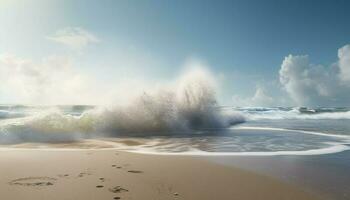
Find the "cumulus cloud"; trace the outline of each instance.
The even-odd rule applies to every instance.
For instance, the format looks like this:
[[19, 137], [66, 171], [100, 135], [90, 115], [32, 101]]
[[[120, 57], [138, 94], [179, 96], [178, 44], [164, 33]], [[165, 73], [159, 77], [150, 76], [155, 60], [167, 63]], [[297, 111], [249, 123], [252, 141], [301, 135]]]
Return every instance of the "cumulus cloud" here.
[[338, 50], [339, 63], [340, 75], [341, 80], [348, 83], [350, 82], [350, 45], [346, 45]]
[[288, 55], [283, 61], [279, 73], [279, 80], [285, 90], [296, 103], [301, 106], [305, 105], [318, 106], [346, 106], [350, 105], [350, 46], [347, 45], [339, 49], [338, 54], [338, 61], [329, 66], [317, 65], [310, 63], [309, 56], [305, 55], [301, 56]]
[[257, 88], [253, 97], [252, 98], [252, 102], [255, 102], [255, 104], [270, 105], [272, 105], [274, 101], [272, 97], [267, 94], [265, 90], [261, 87], [257, 87]]
[[95, 35], [84, 29], [79, 27], [66, 27], [66, 28], [56, 31], [57, 32], [50, 36], [45, 37], [50, 40], [67, 46], [73, 49], [77, 50], [81, 50], [83, 49], [90, 44], [94, 43], [98, 43], [100, 41]]
[[257, 85], [254, 95], [250, 97], [244, 97], [246, 98], [236, 95], [235, 95], [232, 97], [233, 103], [235, 106], [247, 107], [245, 106], [277, 106], [281, 103], [281, 99], [275, 99], [267, 93], [265, 89], [261, 85]]

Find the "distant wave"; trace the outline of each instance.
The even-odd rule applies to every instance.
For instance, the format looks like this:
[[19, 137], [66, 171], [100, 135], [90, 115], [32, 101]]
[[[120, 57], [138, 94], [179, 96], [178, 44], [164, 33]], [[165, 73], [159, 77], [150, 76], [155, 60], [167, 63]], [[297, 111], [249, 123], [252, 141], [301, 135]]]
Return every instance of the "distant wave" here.
[[235, 127], [232, 129], [239, 130], [261, 130], [276, 131], [291, 132], [295, 132], [295, 131], [299, 133], [313, 135], [329, 137], [341, 138], [346, 139], [350, 141], [350, 136], [348, 135], [333, 134], [327, 133], [318, 132], [314, 131], [296, 130], [283, 128], [269, 127], [265, 127], [247, 126], [238, 126], [240, 127]]
[[24, 117], [25, 115], [24, 113], [11, 111], [5, 110], [0, 110], [0, 119], [6, 119], [13, 118]]
[[274, 108], [254, 107], [249, 107], [245, 108], [241, 108], [233, 109], [239, 111], [249, 120], [253, 120], [268, 119], [272, 120], [277, 119], [315, 119], [313, 120], [322, 119], [350, 119], [350, 110], [347, 108], [307, 108], [303, 107], [291, 108], [286, 108], [278, 107]]

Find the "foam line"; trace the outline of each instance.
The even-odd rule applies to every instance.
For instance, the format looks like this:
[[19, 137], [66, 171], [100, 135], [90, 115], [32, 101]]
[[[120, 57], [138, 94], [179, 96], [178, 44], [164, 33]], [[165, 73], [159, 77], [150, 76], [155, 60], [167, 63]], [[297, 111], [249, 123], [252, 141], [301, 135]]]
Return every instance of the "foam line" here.
[[350, 149], [350, 147], [342, 144], [337, 144], [330, 147], [318, 149], [314, 149], [302, 151], [286, 151], [264, 152], [210, 152], [202, 151], [195, 149], [190, 151], [182, 152], [160, 152], [152, 151], [144, 149], [134, 150], [123, 150], [117, 147], [107, 148], [92, 148], [88, 149], [70, 148], [18, 148], [0, 147], [0, 151], [58, 151], [56, 152], [63, 151], [67, 152], [76, 151], [111, 151], [115, 150], [133, 153], [153, 155], [158, 155], [181, 156], [267, 156], [290, 155], [317, 155], [330, 154], [342, 152]]
[[341, 138], [346, 139], [350, 139], [350, 136], [346, 135], [333, 134], [323, 133], [311, 131], [298, 130], [288, 129], [280, 128], [262, 127], [257, 127], [243, 126], [240, 126], [236, 127], [232, 127], [228, 129], [241, 130], [264, 130], [279, 131], [283, 131], [294, 132], [307, 134], [320, 136], [331, 137]]
[[135, 150], [127, 151], [127, 152], [143, 154], [158, 155], [168, 155], [189, 156], [268, 156], [289, 155], [317, 155], [330, 154], [342, 152], [350, 149], [350, 147], [342, 144], [338, 144], [333, 146], [325, 148], [318, 149], [314, 149], [302, 151], [286, 151], [264, 152], [209, 152], [196, 150], [184, 152], [158, 152], [146, 150]]
[[[115, 147], [101, 148], [90, 148], [86, 149], [82, 148], [52, 148], [48, 147], [38, 148], [27, 148], [5, 147], [0, 147], [0, 151], [107, 151], [112, 150], [128, 152], [134, 153], [154, 155], [193, 156], [267, 156], [290, 155], [317, 155], [330, 154], [342, 152], [350, 149], [350, 146], [347, 145], [350, 144], [350, 140], [339, 143], [325, 143], [331, 146], [325, 148], [313, 149], [298, 151], [284, 151], [262, 152], [208, 152], [192, 148], [188, 151], [184, 152], [161, 152], [150, 149], [144, 147], [148, 145], [144, 145], [137, 147], [130, 147], [117, 143], [109, 141], [102, 141], [102, 142]], [[321, 136], [334, 137], [350, 139], [350, 136], [320, 133], [309, 131], [295, 130], [279, 128], [257, 127], [235, 127], [230, 129], [253, 130], [262, 130], [285, 131], [291, 131], [298, 132], [302, 134], [309, 134]], [[93, 142], [101, 142], [101, 140], [90, 140]]]

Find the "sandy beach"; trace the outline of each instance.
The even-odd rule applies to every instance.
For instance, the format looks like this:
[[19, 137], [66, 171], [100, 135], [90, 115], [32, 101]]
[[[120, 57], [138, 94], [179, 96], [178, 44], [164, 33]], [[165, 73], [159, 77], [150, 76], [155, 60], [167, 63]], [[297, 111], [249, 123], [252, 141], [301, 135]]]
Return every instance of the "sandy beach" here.
[[21, 200], [25, 199], [30, 200], [49, 199], [53, 200], [106, 199], [131, 199], [158, 200], [165, 199], [210, 200], [216, 199], [225, 200], [237, 199], [242, 200], [264, 199], [269, 200], [311, 200], [317, 198], [292, 185], [285, 184], [268, 177], [256, 174], [237, 168], [224, 166], [207, 161], [197, 157], [145, 155], [107, 150], [94, 151], [92, 150], [70, 151], [17, 150], [0, 151], [0, 189], [1, 199]]

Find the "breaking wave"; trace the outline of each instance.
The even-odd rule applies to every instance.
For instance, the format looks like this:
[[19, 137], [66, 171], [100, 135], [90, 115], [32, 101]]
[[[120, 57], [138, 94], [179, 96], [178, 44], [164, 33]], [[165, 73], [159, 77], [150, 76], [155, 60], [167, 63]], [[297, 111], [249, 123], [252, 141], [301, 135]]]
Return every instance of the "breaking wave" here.
[[54, 108], [44, 108], [38, 109], [29, 116], [4, 120], [0, 121], [0, 142], [5, 143], [28, 142], [53, 142], [77, 140], [84, 138], [124, 135], [146, 134], [174, 134], [177, 132], [193, 131], [203, 129], [224, 128], [244, 121], [244, 117], [236, 112], [218, 109], [215, 94], [215, 84], [208, 71], [197, 69], [193, 69], [176, 81], [175, 87], [171, 87], [147, 91], [135, 98], [132, 98], [127, 105], [120, 105], [116, 104], [108, 107], [99, 107], [91, 108], [78, 114], [75, 112], [68, 112], [64, 109]]

